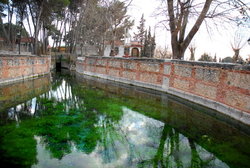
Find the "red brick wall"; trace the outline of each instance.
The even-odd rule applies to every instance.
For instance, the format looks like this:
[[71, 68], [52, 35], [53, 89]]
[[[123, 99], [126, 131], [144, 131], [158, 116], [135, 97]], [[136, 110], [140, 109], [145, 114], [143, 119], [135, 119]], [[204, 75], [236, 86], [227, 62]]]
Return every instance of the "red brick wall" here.
[[[221, 104], [231, 110], [231, 108], [249, 115], [249, 124], [250, 122], [250, 66], [245, 66], [229, 64], [208, 63], [183, 61], [179, 60], [164, 60], [123, 58], [101, 57], [82, 57], [77, 60], [76, 70], [80, 73], [101, 77], [109, 79], [147, 87], [172, 93], [181, 93], [187, 95], [194, 96], [203, 100], [209, 100], [218, 104], [212, 106], [208, 105], [206, 106], [217, 109], [217, 106]], [[201, 102], [202, 105], [206, 105], [206, 101]], [[189, 99], [188, 96], [183, 98]], [[243, 115], [239, 113], [238, 115], [242, 115], [238, 119]], [[182, 94], [176, 94], [179, 96]], [[194, 99], [193, 101], [198, 99]]]
[[177, 89], [199, 96], [221, 103], [233, 108], [244, 111], [250, 113], [250, 70], [246, 69], [246, 70], [239, 69], [243, 66], [239, 65], [231, 66], [230, 65], [216, 64], [195, 63], [195, 64], [173, 62], [172, 65], [170, 81], [170, 87]]
[[51, 64], [49, 56], [4, 56], [0, 56], [0, 83], [17, 80], [28, 77], [40, 75], [51, 72], [50, 71], [50, 64]]
[[112, 59], [106, 58], [104, 59], [100, 57], [86, 57], [86, 59], [77, 61], [77, 71], [80, 72], [91, 72], [99, 74], [107, 75], [108, 76], [122, 78], [141, 82], [148, 83], [161, 86], [162, 85], [163, 69], [163, 64], [158, 62], [159, 61], [151, 60], [147, 60], [147, 61], [136, 59], [138, 60], [124, 59]]

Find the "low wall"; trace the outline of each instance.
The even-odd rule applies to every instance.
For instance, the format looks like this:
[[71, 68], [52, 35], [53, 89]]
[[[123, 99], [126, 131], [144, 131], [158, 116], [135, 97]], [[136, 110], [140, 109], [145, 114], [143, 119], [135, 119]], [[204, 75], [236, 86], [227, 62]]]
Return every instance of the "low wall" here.
[[250, 125], [250, 66], [243, 66], [235, 64], [203, 63], [205, 62], [192, 62], [177, 60], [140, 59], [130, 58], [94, 57], [78, 57], [76, 64], [76, 72], [84, 74], [135, 85], [158, 90], [166, 92], [205, 106], [211, 108], [231, 117], [243, 123]]
[[19, 80], [23, 80], [23, 79], [41, 75], [46, 74], [50, 72], [51, 58], [50, 56], [35, 56], [15, 55], [0, 55], [0, 84]]

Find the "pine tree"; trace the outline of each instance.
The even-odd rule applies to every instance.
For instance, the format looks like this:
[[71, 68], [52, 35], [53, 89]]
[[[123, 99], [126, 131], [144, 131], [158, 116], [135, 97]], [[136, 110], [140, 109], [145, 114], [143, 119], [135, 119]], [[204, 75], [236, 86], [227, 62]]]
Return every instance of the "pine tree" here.
[[145, 32], [146, 34], [145, 26], [145, 22], [146, 20], [144, 18], [144, 14], [142, 14], [139, 26], [137, 26], [138, 32], [136, 33], [134, 33], [134, 40], [139, 42], [142, 47], [141, 46], [141, 51], [140, 56], [143, 56], [144, 55], [144, 51], [143, 47], [145, 40]]
[[217, 62], [217, 58], [216, 53], [213, 59], [213, 62]]
[[198, 60], [199, 61], [213, 62], [213, 58], [207, 53], [205, 53], [202, 55], [201, 56]]
[[145, 32], [146, 34], [145, 27], [145, 22], [146, 20], [144, 18], [144, 14], [142, 14], [139, 26], [137, 26], [138, 32], [136, 33], [134, 33], [134, 39], [139, 42], [140, 42], [141, 45], [143, 45], [145, 38]]
[[144, 50], [144, 56], [147, 57], [153, 57], [156, 44], [155, 41], [155, 34], [152, 38], [151, 31], [151, 27], [149, 27], [149, 29], [148, 33], [145, 34]]
[[147, 31], [146, 29], [144, 36], [144, 40], [142, 49], [141, 53], [142, 54], [140, 55], [145, 57], [146, 55], [146, 51], [148, 44], [148, 42]]
[[153, 37], [151, 37], [151, 42], [150, 46], [151, 44], [150, 49], [151, 47], [150, 54], [151, 52], [150, 57], [152, 57], [154, 56], [155, 46], [156, 48], [155, 36], [155, 32]]

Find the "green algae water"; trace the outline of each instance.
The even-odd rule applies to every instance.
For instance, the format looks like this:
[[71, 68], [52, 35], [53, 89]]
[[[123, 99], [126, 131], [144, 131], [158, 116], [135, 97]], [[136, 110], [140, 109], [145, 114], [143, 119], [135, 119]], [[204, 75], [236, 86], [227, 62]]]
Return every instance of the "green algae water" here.
[[0, 159], [1, 167], [40, 168], [124, 168], [130, 167], [149, 168], [225, 168], [245, 168], [250, 167], [250, 128], [213, 111], [173, 96], [163, 93], [122, 84], [116, 84], [112, 82], [74, 74], [60, 73], [23, 82], [0, 86]]

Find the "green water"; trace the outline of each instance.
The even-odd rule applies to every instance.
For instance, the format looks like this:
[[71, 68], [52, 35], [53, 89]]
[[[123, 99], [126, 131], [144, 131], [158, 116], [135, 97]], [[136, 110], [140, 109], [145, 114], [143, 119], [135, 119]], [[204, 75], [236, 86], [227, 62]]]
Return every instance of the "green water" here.
[[131, 167], [197, 168], [241, 168], [250, 167], [250, 128], [218, 114], [211, 110], [205, 108], [166, 94], [149, 90], [81, 76], [74, 74], [57, 74], [24, 82], [0, 86], [0, 158], [1, 167], [54, 168], [123, 168]]

